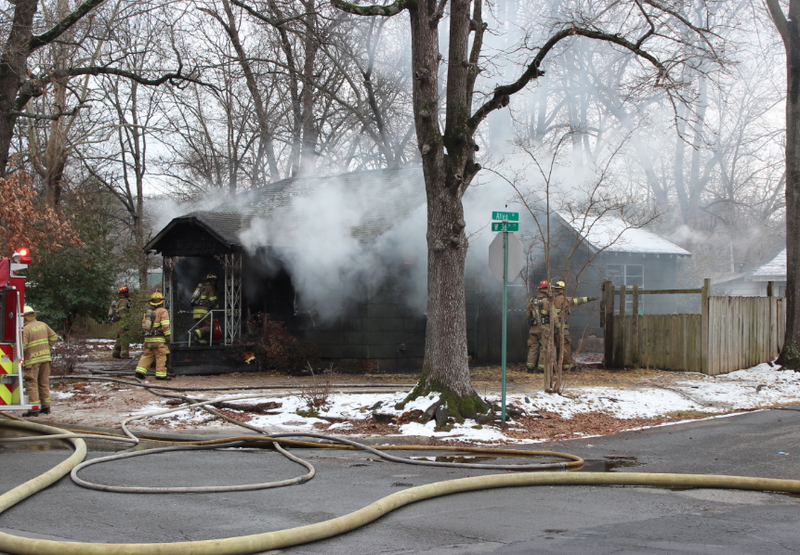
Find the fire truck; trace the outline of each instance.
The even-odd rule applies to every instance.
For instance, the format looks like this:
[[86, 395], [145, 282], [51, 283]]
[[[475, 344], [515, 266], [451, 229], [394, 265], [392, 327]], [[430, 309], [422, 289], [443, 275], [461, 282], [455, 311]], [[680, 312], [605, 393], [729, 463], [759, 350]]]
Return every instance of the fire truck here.
[[17, 274], [32, 262], [28, 248], [19, 248], [10, 258], [0, 258], [0, 306], [3, 312], [0, 318], [0, 410], [17, 409], [35, 409], [40, 407], [28, 404], [28, 398], [24, 392], [22, 334], [24, 320], [22, 315], [25, 304], [25, 277]]

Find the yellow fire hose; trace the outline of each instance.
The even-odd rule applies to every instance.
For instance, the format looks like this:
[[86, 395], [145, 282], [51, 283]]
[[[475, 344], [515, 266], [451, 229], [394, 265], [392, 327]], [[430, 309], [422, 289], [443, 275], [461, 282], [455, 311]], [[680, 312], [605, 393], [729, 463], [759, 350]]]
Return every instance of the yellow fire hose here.
[[[279, 531], [221, 539], [167, 543], [131, 544], [112, 544], [58, 541], [33, 539], [0, 533], [0, 550], [19, 555], [159, 555], [227, 555], [247, 554], [285, 548], [328, 538], [351, 531], [367, 524], [400, 507], [423, 500], [451, 494], [493, 488], [544, 485], [620, 485], [738, 489], [777, 492], [800, 493], [800, 480], [786, 480], [735, 476], [655, 473], [609, 473], [523, 472], [525, 473], [487, 475], [445, 481], [414, 487], [389, 495], [357, 511], [319, 523]], [[15, 504], [54, 483], [67, 474], [85, 458], [86, 446], [82, 439], [69, 439], [76, 451], [66, 460], [47, 472], [23, 484], [0, 496], [0, 513]], [[60, 434], [66, 431], [54, 427], [27, 422], [3, 420], [2, 425], [45, 434]]]

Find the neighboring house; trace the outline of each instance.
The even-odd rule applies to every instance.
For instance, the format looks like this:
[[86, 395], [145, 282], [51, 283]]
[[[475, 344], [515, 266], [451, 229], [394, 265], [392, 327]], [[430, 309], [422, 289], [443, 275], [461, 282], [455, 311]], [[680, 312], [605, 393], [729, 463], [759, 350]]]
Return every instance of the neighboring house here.
[[[551, 251], [551, 266], [557, 272], [567, 267], [566, 254], [578, 245], [569, 262], [570, 274], [570, 290], [581, 296], [600, 296], [600, 286], [604, 280], [609, 280], [618, 288], [623, 285], [630, 290], [635, 284], [641, 289], [661, 290], [677, 288], [680, 260], [693, 256], [690, 252], [643, 227], [635, 227], [618, 217], [605, 215], [596, 219], [579, 220], [564, 214], [556, 214], [557, 229], [562, 230], [555, 234], [554, 245]], [[572, 311], [570, 326], [577, 331], [588, 327], [587, 333], [602, 336], [599, 324], [599, 302]], [[678, 310], [677, 297], [673, 295], [652, 295], [639, 297], [639, 311], [644, 314], [665, 314], [674, 313]], [[626, 311], [629, 315], [632, 310], [632, 297], [626, 296]], [[576, 280], [581, 282], [575, 289]]]
[[712, 280], [712, 290], [716, 293], [733, 296], [767, 296], [767, 282], [774, 282], [773, 294], [778, 297], [784, 297], [786, 288], [787, 272], [786, 249], [785, 245], [781, 245], [771, 252], [753, 268], [747, 272], [730, 276], [726, 278]]
[[[680, 260], [691, 256], [690, 252], [646, 229], [633, 227], [616, 217], [605, 216], [581, 225], [565, 214], [552, 213], [550, 224], [550, 281], [563, 280], [567, 274], [567, 295], [601, 297], [600, 286], [605, 279], [611, 280], [617, 287], [638, 285], [642, 289], [676, 289]], [[500, 319], [501, 286], [489, 274], [484, 261], [480, 271], [468, 266], [467, 292], [470, 353], [478, 360], [497, 361], [501, 356]], [[524, 313], [529, 288], [531, 295], [535, 295], [538, 283], [547, 278], [541, 239], [537, 233], [519, 233], [523, 245], [529, 248], [529, 263], [527, 279], [509, 283], [508, 361], [525, 361], [528, 326]], [[596, 301], [572, 309], [569, 320], [573, 342], [577, 346], [581, 336], [603, 337], [599, 317], [600, 303]], [[677, 309], [677, 295], [640, 296], [640, 310], [646, 314], [675, 313]], [[522, 213], [520, 229], [539, 230], [531, 216]], [[632, 310], [632, 298], [627, 296], [628, 313]], [[544, 216], [538, 220], [543, 226]]]

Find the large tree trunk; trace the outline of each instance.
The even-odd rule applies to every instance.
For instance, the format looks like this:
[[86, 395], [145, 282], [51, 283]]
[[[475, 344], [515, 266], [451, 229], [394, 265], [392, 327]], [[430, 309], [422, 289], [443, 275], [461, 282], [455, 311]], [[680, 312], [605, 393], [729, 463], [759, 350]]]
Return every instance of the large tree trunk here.
[[467, 59], [469, 28], [469, 0], [452, 0], [445, 135], [440, 132], [438, 116], [439, 102], [438, 69], [440, 59], [438, 26], [430, 23], [436, 19], [437, 1], [421, 0], [410, 12], [412, 35], [412, 61], [415, 122], [419, 146], [422, 157], [428, 208], [427, 228], [428, 272], [427, 324], [424, 368], [419, 383], [412, 396], [434, 391], [441, 392], [451, 415], [458, 417], [472, 414], [486, 407], [471, 387], [466, 338], [465, 265], [468, 243], [466, 239], [462, 200], [466, 188], [477, 170], [473, 163], [474, 143], [466, 125], [471, 106], [471, 81]]
[[5, 176], [15, 120], [14, 110], [23, 108], [15, 106], [17, 95], [22, 85], [27, 78], [27, 61], [32, 33], [33, 20], [37, 10], [38, 4], [37, 0], [17, 0], [14, 12], [14, 18], [11, 30], [0, 58], [0, 176]]
[[797, 21], [800, 16], [800, 0], [791, 0], [789, 6], [789, 18], [785, 17], [777, 0], [767, 0], [768, 8], [785, 45], [787, 60], [786, 139], [786, 236], [787, 249], [786, 325], [784, 345], [777, 362], [785, 367], [800, 370], [800, 292], [800, 220], [800, 153], [798, 149], [800, 145], [800, 28]]
[[[788, 24], [791, 29], [791, 48], [787, 48], [786, 148], [786, 217], [787, 273], [786, 302], [787, 302], [785, 342], [778, 362], [787, 368], [800, 369], [800, 297], [800, 220], [800, 151], [800, 58], [800, 37], [795, 13], [795, 19], [790, 18]], [[794, 9], [798, 2], [793, 0], [791, 4]]]

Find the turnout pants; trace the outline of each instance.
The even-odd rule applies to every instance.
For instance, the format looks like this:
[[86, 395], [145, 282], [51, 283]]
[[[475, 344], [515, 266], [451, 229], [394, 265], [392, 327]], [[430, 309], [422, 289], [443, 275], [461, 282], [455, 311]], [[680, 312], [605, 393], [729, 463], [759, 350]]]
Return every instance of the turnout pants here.
[[170, 352], [169, 347], [163, 342], [157, 343], [145, 343], [143, 353], [140, 358], [135, 372], [146, 376], [149, 369], [154, 360], [156, 365], [155, 374], [157, 378], [163, 378], [167, 376], [167, 368], [166, 366], [167, 356]]
[[40, 404], [41, 408], [49, 407], [51, 402], [49, 384], [49, 379], [51, 371], [51, 364], [48, 360], [37, 364], [32, 364], [24, 368], [24, 382], [30, 405], [35, 405]]

